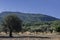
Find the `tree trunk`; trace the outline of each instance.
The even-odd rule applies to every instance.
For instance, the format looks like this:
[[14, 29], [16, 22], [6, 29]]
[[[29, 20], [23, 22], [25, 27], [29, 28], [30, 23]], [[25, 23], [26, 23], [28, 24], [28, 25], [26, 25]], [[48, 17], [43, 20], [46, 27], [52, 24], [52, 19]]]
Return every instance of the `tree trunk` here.
[[12, 30], [10, 30], [9, 37], [13, 37], [12, 34]]

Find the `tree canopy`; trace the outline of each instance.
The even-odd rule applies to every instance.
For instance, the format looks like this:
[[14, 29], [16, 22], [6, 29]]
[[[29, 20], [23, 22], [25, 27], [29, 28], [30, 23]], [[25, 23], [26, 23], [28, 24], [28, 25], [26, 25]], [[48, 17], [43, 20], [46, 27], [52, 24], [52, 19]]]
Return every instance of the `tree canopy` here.
[[17, 15], [13, 14], [9, 15], [8, 15], [4, 17], [4, 20], [2, 25], [3, 25], [5, 29], [8, 29], [10, 33], [10, 38], [12, 36], [12, 32], [20, 32], [22, 28], [22, 21]]

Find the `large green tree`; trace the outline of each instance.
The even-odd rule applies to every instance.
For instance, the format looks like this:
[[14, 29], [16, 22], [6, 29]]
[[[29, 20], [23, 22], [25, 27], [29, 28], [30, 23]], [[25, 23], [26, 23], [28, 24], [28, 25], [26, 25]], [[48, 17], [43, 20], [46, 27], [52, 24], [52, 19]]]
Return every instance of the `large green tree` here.
[[12, 32], [20, 32], [22, 29], [22, 21], [18, 16], [14, 14], [11, 14], [6, 16], [5, 15], [4, 20], [2, 24], [3, 25], [5, 29], [9, 30], [9, 36], [12, 37]]

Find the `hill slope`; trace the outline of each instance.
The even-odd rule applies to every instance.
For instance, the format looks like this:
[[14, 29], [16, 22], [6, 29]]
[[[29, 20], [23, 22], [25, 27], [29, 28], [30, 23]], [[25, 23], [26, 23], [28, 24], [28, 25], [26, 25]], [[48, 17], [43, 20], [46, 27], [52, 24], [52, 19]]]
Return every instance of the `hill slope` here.
[[5, 16], [9, 14], [17, 14], [23, 21], [24, 22], [36, 22], [45, 21], [49, 21], [60, 20], [57, 18], [46, 15], [40, 14], [31, 14], [33, 13], [29, 14], [31, 13], [27, 13], [15, 12], [4, 12], [0, 13], [0, 21], [4, 15]]

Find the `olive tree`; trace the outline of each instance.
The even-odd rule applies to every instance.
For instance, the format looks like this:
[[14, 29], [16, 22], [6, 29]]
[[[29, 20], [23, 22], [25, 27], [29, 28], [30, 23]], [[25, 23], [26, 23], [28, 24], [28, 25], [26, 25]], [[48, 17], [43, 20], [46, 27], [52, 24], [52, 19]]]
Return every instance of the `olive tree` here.
[[7, 15], [5, 16], [3, 21], [2, 24], [3, 25], [5, 29], [9, 29], [7, 31], [9, 30], [9, 36], [12, 37], [12, 33], [13, 31], [16, 32], [20, 32], [22, 29], [22, 21], [18, 16], [14, 14], [9, 14], [11, 15]]

